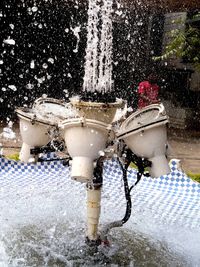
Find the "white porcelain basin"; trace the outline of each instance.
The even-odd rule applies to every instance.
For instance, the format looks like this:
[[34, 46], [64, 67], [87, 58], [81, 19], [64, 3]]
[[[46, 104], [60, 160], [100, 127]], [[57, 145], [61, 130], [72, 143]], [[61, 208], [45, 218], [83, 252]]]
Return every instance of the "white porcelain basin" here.
[[75, 119], [70, 119], [63, 121], [60, 125], [64, 132], [64, 137], [67, 148], [69, 154], [72, 158], [72, 166], [71, 175], [72, 179], [77, 180], [81, 182], [86, 182], [92, 179], [93, 177], [94, 161], [100, 156], [99, 152], [105, 149], [109, 131], [110, 131], [110, 125], [104, 123], [99, 121], [89, 119], [81, 118], [73, 118]]
[[166, 124], [168, 123], [168, 119], [165, 112], [164, 106], [161, 104], [154, 104], [137, 111], [129, 116], [122, 124], [117, 134], [118, 138], [123, 140], [132, 151], [135, 154], [143, 158], [146, 158], [152, 162], [152, 166], [150, 169], [150, 175], [153, 177], [158, 177], [162, 175], [166, 174], [170, 172], [170, 170], [166, 156], [167, 142], [167, 137]]

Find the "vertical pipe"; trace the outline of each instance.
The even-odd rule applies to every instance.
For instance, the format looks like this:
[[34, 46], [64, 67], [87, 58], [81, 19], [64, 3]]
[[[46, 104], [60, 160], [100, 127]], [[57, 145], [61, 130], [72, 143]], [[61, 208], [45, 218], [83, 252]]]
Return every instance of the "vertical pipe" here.
[[19, 157], [22, 162], [28, 163], [29, 160], [31, 156], [30, 152], [31, 146], [23, 142], [20, 152], [20, 153]]
[[88, 187], [87, 190], [87, 237], [88, 241], [97, 241], [99, 240], [98, 229], [99, 220], [100, 214], [101, 204], [101, 188], [96, 188], [98, 189]]

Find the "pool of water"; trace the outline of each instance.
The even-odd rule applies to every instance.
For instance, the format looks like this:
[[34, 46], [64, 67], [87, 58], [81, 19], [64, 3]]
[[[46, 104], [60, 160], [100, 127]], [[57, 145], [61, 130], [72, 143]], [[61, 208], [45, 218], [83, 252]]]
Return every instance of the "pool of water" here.
[[37, 225], [28, 225], [13, 229], [2, 238], [1, 245], [1, 251], [4, 265], [0, 265], [1, 266], [87, 266], [168, 266], [191, 266], [187, 258], [183, 257], [179, 251], [175, 251], [172, 249], [165, 243], [155, 239], [151, 238], [147, 235], [125, 229], [115, 229], [110, 234], [110, 241], [111, 243], [109, 247], [100, 246], [97, 251], [88, 247], [84, 242], [84, 227], [80, 225], [78, 229], [75, 229], [73, 223], [65, 222], [58, 222], [44, 223], [44, 222]]
[[[184, 226], [180, 227], [176, 222], [172, 225], [153, 219], [151, 212], [144, 209], [134, 209], [131, 218], [124, 227], [113, 229], [109, 234], [110, 247], [100, 246], [97, 251], [88, 247], [85, 243], [85, 218], [86, 214], [85, 201], [85, 186], [74, 186], [78, 183], [71, 182], [66, 184], [61, 187], [47, 186], [46, 190], [37, 188], [33, 189], [30, 184], [28, 189], [23, 189], [11, 194], [1, 191], [2, 195], [5, 194], [4, 198], [1, 198], [0, 205], [1, 210], [0, 221], [1, 226], [0, 233], [0, 267], [34, 266], [38, 267], [47, 266], [115, 266], [181, 266], [185, 267], [194, 266], [200, 266], [199, 246], [200, 234], [200, 229], [190, 228]], [[100, 226], [117, 218], [119, 219], [123, 216], [124, 209], [120, 212], [112, 209], [108, 198], [108, 206], [105, 205], [107, 199], [103, 199], [102, 213]]]

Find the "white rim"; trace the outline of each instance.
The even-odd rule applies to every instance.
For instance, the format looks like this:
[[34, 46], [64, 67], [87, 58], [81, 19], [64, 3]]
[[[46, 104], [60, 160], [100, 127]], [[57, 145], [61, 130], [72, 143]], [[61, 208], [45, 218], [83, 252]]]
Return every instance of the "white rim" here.
[[52, 123], [52, 122], [40, 119], [39, 119], [34, 115], [36, 114], [26, 112], [20, 109], [16, 109], [17, 116], [21, 119], [23, 119], [30, 122], [32, 121], [33, 123], [34, 125], [34, 123], [41, 124], [48, 126], [48, 125], [50, 126], [54, 126], [58, 125], [56, 123]]
[[100, 121], [89, 119], [87, 119], [83, 117], [79, 118], [77, 118], [69, 119], [65, 120], [59, 124], [59, 128], [60, 127], [65, 129], [73, 126], [74, 127], [85, 127], [92, 126], [92, 127], [101, 129], [105, 131], [107, 131], [111, 130], [111, 124], [107, 124]]

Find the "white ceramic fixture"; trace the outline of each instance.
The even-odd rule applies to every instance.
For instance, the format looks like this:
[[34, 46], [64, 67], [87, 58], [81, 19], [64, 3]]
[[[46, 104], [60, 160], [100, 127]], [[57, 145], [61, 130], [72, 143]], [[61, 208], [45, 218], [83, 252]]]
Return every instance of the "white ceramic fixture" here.
[[[65, 143], [69, 154], [72, 158], [71, 171], [71, 178], [80, 182], [85, 182], [89, 185], [93, 179], [94, 165], [96, 164], [96, 160], [100, 157], [100, 152], [105, 149], [110, 136], [112, 135], [111, 124], [116, 114], [116, 110], [124, 105], [124, 102], [120, 100], [113, 103], [108, 103], [86, 102], [76, 98], [71, 98], [70, 103], [77, 112], [80, 118], [71, 118], [60, 123], [60, 128], [63, 130], [64, 134]], [[101, 193], [101, 189], [89, 188], [88, 186], [87, 191], [87, 236], [90, 241], [98, 240], [98, 225], [100, 214]]]
[[150, 173], [151, 177], [158, 177], [165, 174], [169, 173], [170, 171], [166, 155], [167, 145], [167, 134], [166, 125], [168, 122], [168, 118], [165, 111], [163, 104], [154, 104], [137, 111], [129, 116], [122, 124], [119, 131], [118, 130], [117, 136], [119, 139], [123, 139], [127, 146], [131, 149], [133, 153], [140, 157], [146, 158], [153, 163], [150, 169]]
[[68, 110], [64, 103], [56, 99], [48, 98], [38, 98], [34, 103], [32, 108], [16, 108], [16, 112], [19, 119], [20, 128], [20, 132], [22, 139], [22, 145], [20, 153], [20, 160], [27, 163], [31, 159], [30, 150], [32, 148], [41, 147], [49, 143], [51, 139], [50, 133], [55, 129], [60, 121], [66, 119]]
[[84, 117], [88, 119], [96, 120], [104, 123], [111, 124], [116, 114], [117, 109], [121, 109], [125, 105], [125, 101], [119, 99], [115, 102], [111, 103], [91, 102], [88, 102], [82, 101], [78, 98], [71, 98], [70, 101], [71, 105], [75, 108], [80, 117]]
[[60, 125], [64, 132], [64, 137], [67, 148], [69, 154], [72, 158], [71, 178], [78, 181], [83, 182], [87, 182], [93, 179], [94, 161], [101, 155], [98, 153], [106, 148], [106, 143], [108, 139], [108, 135], [110, 130], [110, 125], [104, 123], [96, 120], [87, 119], [82, 117], [83, 118], [78, 118], [70, 119], [63, 121]]

